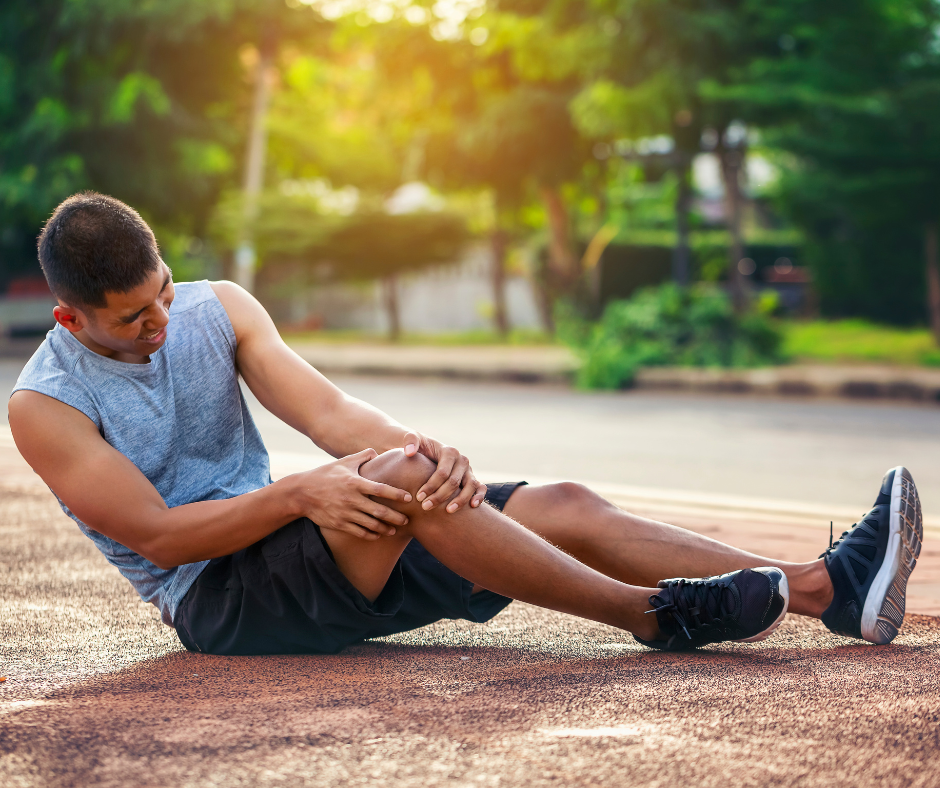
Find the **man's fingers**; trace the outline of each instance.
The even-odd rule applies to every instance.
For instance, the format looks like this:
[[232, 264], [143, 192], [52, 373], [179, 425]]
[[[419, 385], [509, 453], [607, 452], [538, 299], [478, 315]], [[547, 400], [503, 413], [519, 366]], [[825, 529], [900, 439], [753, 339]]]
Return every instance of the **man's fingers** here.
[[411, 457], [418, 453], [420, 446], [420, 438], [416, 432], [407, 432], [403, 442], [404, 451], [406, 456]]
[[429, 493], [427, 498], [422, 502], [422, 507], [426, 512], [445, 502], [450, 500], [459, 489], [459, 478], [455, 478], [453, 475], [449, 475], [440, 481], [436, 488]]
[[407, 491], [382, 483], [369, 480], [362, 478], [363, 483], [360, 488], [364, 495], [372, 496], [389, 500], [402, 501], [407, 503], [412, 501], [412, 495]]
[[373, 541], [381, 538], [381, 535], [355, 524], [350, 522], [346, 522], [332, 529], [345, 533], [367, 540]]
[[386, 524], [364, 512], [359, 512], [352, 518], [354, 523], [359, 525], [371, 532], [379, 536], [389, 536], [394, 535], [396, 529], [392, 526]]
[[471, 508], [478, 508], [484, 501], [487, 489], [485, 484], [477, 482], [476, 485], [476, 490], [471, 500], [470, 504]]
[[452, 468], [450, 473], [437, 490], [430, 494], [428, 498], [422, 505], [425, 510], [429, 510], [454, 498], [461, 489], [463, 480], [469, 470], [469, 462], [466, 458], [461, 456]]
[[470, 502], [477, 490], [476, 483], [469, 470], [468, 470], [461, 482], [461, 488], [459, 494], [447, 505], [446, 510], [449, 513], [453, 513], [461, 509]]
[[340, 463], [348, 463], [357, 469], [370, 460], [375, 459], [378, 455], [375, 449], [367, 448], [355, 454], [350, 455], [339, 460]]
[[[436, 470], [427, 481], [419, 490], [416, 497], [419, 502], [423, 502], [439, 489], [447, 481], [450, 476], [454, 466], [456, 458], [446, 457], [440, 460]], [[423, 509], [429, 509], [433, 506], [423, 505]]]
[[402, 526], [407, 525], [408, 521], [407, 516], [388, 507], [378, 504], [371, 503], [371, 509], [366, 509], [367, 513], [377, 520], [384, 522], [393, 526]]

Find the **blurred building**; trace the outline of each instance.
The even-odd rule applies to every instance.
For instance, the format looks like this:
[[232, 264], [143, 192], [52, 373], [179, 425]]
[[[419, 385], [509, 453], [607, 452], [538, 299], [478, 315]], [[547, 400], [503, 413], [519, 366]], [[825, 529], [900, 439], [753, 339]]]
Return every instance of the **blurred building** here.
[[10, 282], [4, 294], [0, 296], [0, 339], [5, 340], [27, 339], [44, 335], [54, 324], [52, 309], [57, 303], [42, 276], [33, 276], [14, 279]]
[[[398, 308], [402, 331], [409, 333], [442, 333], [492, 329], [494, 305], [493, 290], [490, 275], [490, 252], [485, 245], [470, 247], [462, 259], [452, 264], [434, 267], [397, 277]], [[386, 334], [389, 328], [389, 318], [383, 281], [358, 283], [325, 283], [298, 291], [288, 296], [274, 294], [264, 299], [275, 320], [283, 326], [313, 329], [347, 329]], [[513, 328], [538, 329], [540, 325], [535, 292], [528, 278], [519, 273], [507, 275], [505, 287], [510, 324]]]

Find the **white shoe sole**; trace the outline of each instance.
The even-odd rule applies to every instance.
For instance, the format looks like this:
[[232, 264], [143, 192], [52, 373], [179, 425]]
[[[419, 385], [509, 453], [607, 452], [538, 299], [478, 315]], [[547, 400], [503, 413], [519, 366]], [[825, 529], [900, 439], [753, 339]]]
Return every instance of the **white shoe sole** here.
[[907, 582], [919, 556], [923, 538], [922, 513], [918, 494], [910, 473], [901, 465], [895, 469], [890, 502], [890, 527], [885, 558], [874, 580], [864, 603], [861, 620], [861, 634], [866, 641], [877, 644], [890, 643], [897, 635], [904, 619]]
[[780, 571], [781, 577], [778, 590], [784, 600], [784, 604], [780, 613], [776, 619], [769, 627], [758, 634], [749, 638], [734, 641], [734, 642], [747, 643], [759, 642], [767, 638], [777, 629], [784, 619], [787, 613], [789, 601], [789, 593], [788, 582], [785, 574], [779, 568], [773, 567], [760, 567], [753, 571], [770, 570]]

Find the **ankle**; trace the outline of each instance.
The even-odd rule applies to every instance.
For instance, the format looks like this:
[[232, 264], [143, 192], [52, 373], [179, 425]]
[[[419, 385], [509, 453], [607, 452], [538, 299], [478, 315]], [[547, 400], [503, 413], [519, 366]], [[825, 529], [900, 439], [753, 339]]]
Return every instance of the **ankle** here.
[[655, 593], [657, 589], [643, 589], [643, 597], [629, 606], [630, 613], [624, 627], [633, 634], [644, 640], [658, 640], [664, 638], [659, 626], [657, 614], [651, 609], [652, 605], [649, 600], [650, 595]]
[[819, 559], [810, 563], [797, 565], [786, 570], [791, 593], [790, 612], [819, 618], [832, 602], [834, 593], [833, 586], [823, 559]]
[[629, 628], [632, 633], [642, 640], [653, 641], [663, 639], [663, 635], [659, 627], [655, 614], [651, 613], [649, 615], [645, 615], [633, 626]]

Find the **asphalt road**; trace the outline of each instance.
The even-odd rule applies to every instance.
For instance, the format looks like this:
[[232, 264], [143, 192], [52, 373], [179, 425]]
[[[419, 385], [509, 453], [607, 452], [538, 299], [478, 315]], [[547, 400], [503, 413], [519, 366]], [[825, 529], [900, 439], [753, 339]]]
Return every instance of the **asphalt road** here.
[[[908, 466], [918, 484], [926, 517], [940, 517], [940, 407], [736, 396], [671, 395], [645, 392], [583, 393], [559, 387], [351, 377], [335, 379], [344, 390], [379, 407], [402, 422], [462, 449], [485, 480], [533, 477], [603, 483], [846, 506], [862, 511], [870, 506], [885, 469], [900, 464]], [[306, 454], [321, 461], [326, 457], [305, 438], [263, 409], [249, 394], [250, 406], [270, 451]], [[17, 362], [0, 361], [0, 392], [5, 403], [19, 370]]]

